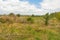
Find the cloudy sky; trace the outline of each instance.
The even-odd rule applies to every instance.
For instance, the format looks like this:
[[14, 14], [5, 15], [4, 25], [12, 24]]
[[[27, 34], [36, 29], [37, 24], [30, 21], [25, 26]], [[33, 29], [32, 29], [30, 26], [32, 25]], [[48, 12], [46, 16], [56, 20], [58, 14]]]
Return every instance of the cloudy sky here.
[[55, 12], [60, 11], [60, 0], [0, 0], [0, 14], [7, 14], [12, 12], [16, 14], [19, 13], [23, 15], [29, 15], [33, 14], [38, 15], [42, 15], [48, 12], [50, 13], [53, 12], [57, 11]]

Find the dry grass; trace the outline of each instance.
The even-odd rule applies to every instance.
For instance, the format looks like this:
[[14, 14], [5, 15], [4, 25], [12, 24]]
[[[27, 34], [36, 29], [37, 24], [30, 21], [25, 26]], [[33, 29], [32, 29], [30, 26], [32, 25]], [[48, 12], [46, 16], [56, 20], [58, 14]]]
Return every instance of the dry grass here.
[[[21, 17], [16, 17], [16, 20], [15, 17], [10, 18], [12, 17], [7, 17], [9, 18], [14, 22], [12, 23], [8, 23], [10, 22], [4, 23], [0, 23], [0, 40], [60, 40], [60, 24], [59, 26], [60, 22], [59, 24], [58, 20], [54, 19], [54, 18], [49, 21], [49, 25], [48, 26], [44, 25], [44, 19], [40, 17], [31, 17], [34, 19], [34, 23], [32, 23], [24, 22], [26, 23], [22, 22], [24, 23], [20, 22], [23, 20], [23, 21], [27, 21], [25, 20], [29, 17], [25, 16], [27, 17], [23, 16], [19, 16]], [[19, 19], [20, 21], [18, 21]], [[5, 16], [5, 18], [6, 18], [6, 17]]]

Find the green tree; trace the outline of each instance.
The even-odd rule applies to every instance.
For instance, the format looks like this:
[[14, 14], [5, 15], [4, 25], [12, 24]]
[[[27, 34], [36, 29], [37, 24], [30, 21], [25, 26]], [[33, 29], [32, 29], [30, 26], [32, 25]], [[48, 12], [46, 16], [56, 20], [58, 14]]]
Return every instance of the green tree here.
[[32, 14], [32, 17], [34, 17], [34, 14]]
[[45, 25], [48, 25], [49, 18], [49, 14], [48, 12], [45, 16]]
[[15, 14], [14, 13], [10, 13], [9, 16], [15, 16]]

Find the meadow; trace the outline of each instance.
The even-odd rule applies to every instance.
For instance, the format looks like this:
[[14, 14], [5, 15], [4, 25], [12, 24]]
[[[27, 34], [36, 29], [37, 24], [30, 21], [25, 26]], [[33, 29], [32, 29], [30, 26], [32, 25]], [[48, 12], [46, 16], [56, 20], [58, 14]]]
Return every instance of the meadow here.
[[55, 12], [57, 13], [53, 13], [39, 16], [32, 15], [30, 16], [25, 15], [24, 17], [24, 15], [16, 14], [16, 15], [12, 13], [11, 13], [8, 15], [0, 15], [0, 40], [60, 40], [60, 12]]

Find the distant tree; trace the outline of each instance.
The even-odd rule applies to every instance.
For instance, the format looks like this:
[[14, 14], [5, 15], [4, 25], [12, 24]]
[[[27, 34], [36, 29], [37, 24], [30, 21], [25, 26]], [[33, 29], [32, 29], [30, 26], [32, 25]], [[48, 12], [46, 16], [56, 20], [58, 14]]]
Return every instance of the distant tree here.
[[16, 14], [17, 17], [20, 17], [20, 14]]
[[32, 17], [34, 17], [34, 14], [32, 14]]
[[[14, 22], [16, 19], [16, 15], [13, 13], [11, 13], [9, 14], [11, 22]], [[12, 18], [12, 19], [11, 20], [11, 18]]]
[[48, 12], [45, 16], [45, 25], [48, 25], [49, 18], [49, 14]]
[[14, 13], [10, 13], [9, 16], [15, 16], [15, 14]]

